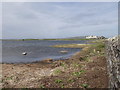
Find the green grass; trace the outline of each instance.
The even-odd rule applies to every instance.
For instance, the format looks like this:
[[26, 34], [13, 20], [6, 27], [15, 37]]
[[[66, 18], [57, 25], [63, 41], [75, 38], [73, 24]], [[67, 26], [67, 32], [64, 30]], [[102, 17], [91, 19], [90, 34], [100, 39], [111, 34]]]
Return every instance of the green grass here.
[[22, 90], [29, 90], [29, 88], [22, 88]]
[[45, 88], [44, 85], [40, 85], [40, 88]]
[[61, 88], [64, 88], [64, 84], [63, 85], [62, 83]]
[[88, 88], [90, 86], [87, 84], [82, 84], [81, 86], [84, 88]]
[[72, 64], [74, 68], [82, 68], [82, 66], [78, 63], [74, 63]]
[[12, 80], [13, 76], [9, 77], [7, 77], [6, 80]]
[[68, 82], [75, 82], [75, 80], [73, 79], [68, 79]]
[[64, 82], [60, 79], [57, 79], [56, 81], [55, 79], [55, 83], [60, 83]]
[[64, 63], [61, 63], [62, 68], [63, 67], [67, 65], [63, 62]]
[[63, 72], [59, 69], [58, 69], [54, 71], [55, 74], [59, 74]]
[[42, 40], [65, 40], [63, 41], [68, 40], [94, 40], [92, 39], [39, 39]]
[[1, 78], [0, 83], [3, 83], [5, 81], [2, 79]]
[[80, 72], [73, 72], [72, 74], [75, 76], [79, 76], [86, 71], [82, 70], [78, 71]]
[[100, 54], [104, 54], [102, 53], [106, 51], [104, 51], [105, 49], [105, 43], [101, 42], [97, 42], [99, 43], [93, 44], [94, 45], [90, 48], [94, 48], [92, 50], [94, 51], [91, 51], [92, 53], [102, 55]]

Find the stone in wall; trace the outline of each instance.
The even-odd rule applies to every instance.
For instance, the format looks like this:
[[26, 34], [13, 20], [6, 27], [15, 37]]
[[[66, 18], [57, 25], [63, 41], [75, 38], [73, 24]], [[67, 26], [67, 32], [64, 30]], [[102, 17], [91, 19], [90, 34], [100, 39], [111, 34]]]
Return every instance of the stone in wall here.
[[120, 41], [119, 43], [120, 39], [120, 36], [116, 36], [118, 37], [114, 37], [107, 40], [106, 45], [107, 60], [108, 64], [109, 79], [109, 88], [111, 88], [111, 90], [116, 90], [116, 88], [120, 88]]

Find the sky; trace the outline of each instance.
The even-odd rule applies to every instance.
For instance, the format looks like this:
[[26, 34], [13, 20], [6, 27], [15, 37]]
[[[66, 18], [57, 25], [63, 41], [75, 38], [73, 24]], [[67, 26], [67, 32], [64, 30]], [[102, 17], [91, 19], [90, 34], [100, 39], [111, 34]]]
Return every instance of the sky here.
[[2, 38], [5, 39], [23, 39], [32, 38], [36, 39], [36, 38], [40, 39], [47, 38], [61, 38], [70, 37], [81, 36], [94, 35], [101, 36], [110, 37], [114, 36], [118, 34], [118, 3], [116, 2], [15, 2], [5, 2], [3, 3], [2, 4]]

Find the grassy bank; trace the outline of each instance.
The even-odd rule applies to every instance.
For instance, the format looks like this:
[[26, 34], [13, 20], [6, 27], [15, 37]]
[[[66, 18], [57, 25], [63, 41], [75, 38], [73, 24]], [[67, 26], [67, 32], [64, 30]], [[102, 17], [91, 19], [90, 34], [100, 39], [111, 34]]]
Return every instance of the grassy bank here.
[[65, 41], [70, 40], [72, 41], [77, 40], [95, 40], [93, 39], [39, 39], [42, 40], [61, 40]]
[[57, 61], [53, 63], [57, 66], [57, 64], [59, 68], [54, 72], [55, 74], [55, 76], [47, 77], [43, 78], [40, 82], [40, 87], [43, 88], [50, 88], [48, 87], [57, 88], [107, 88], [108, 79], [107, 76], [106, 60], [105, 55], [105, 45], [103, 39], [102, 41], [100, 40], [101, 41], [97, 41], [91, 42], [95, 44], [80, 44], [80, 46], [75, 44], [74, 45], [72, 44], [56, 45], [53, 47], [59, 47], [59, 48], [63, 47], [70, 48], [83, 48], [81, 52], [77, 53], [72, 57], [69, 59], [65, 61], [59, 61], [59, 64]]
[[54, 45], [50, 47], [63, 48], [90, 48], [94, 47], [98, 49], [98, 48], [101, 49], [105, 47], [105, 43], [104, 45], [105, 40], [95, 40], [93, 41], [89, 41], [89, 44], [64, 44]]
[[63, 48], [83, 48], [91, 46], [88, 44], [63, 44], [61, 45], [54, 45], [50, 47]]

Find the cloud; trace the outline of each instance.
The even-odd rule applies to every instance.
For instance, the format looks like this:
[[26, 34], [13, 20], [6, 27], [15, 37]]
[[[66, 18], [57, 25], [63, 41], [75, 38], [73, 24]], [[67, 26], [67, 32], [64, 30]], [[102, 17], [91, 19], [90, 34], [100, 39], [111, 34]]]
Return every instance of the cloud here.
[[[99, 30], [104, 30], [102, 29], [106, 28], [104, 32], [105, 33], [100, 33], [110, 37], [111, 33], [110, 35], [106, 34], [109, 30], [110, 34], [112, 31], [114, 35], [118, 32], [116, 31], [118, 30], [114, 31], [116, 29], [113, 27], [117, 26], [117, 3], [92, 3], [85, 3], [81, 2], [81, 3], [76, 2], [78, 3], [62, 2], [64, 3], [56, 2], [49, 2], [45, 3], [41, 2], [37, 3], [33, 2], [29, 3], [28, 2], [24, 3], [18, 2], [20, 3], [3, 3], [3, 38], [56, 38], [72, 36], [79, 36], [88, 34], [88, 32], [92, 32], [90, 33], [92, 34], [101, 35], [99, 34], [98, 34]], [[99, 28], [99, 29], [96, 28], [100, 27]]]

